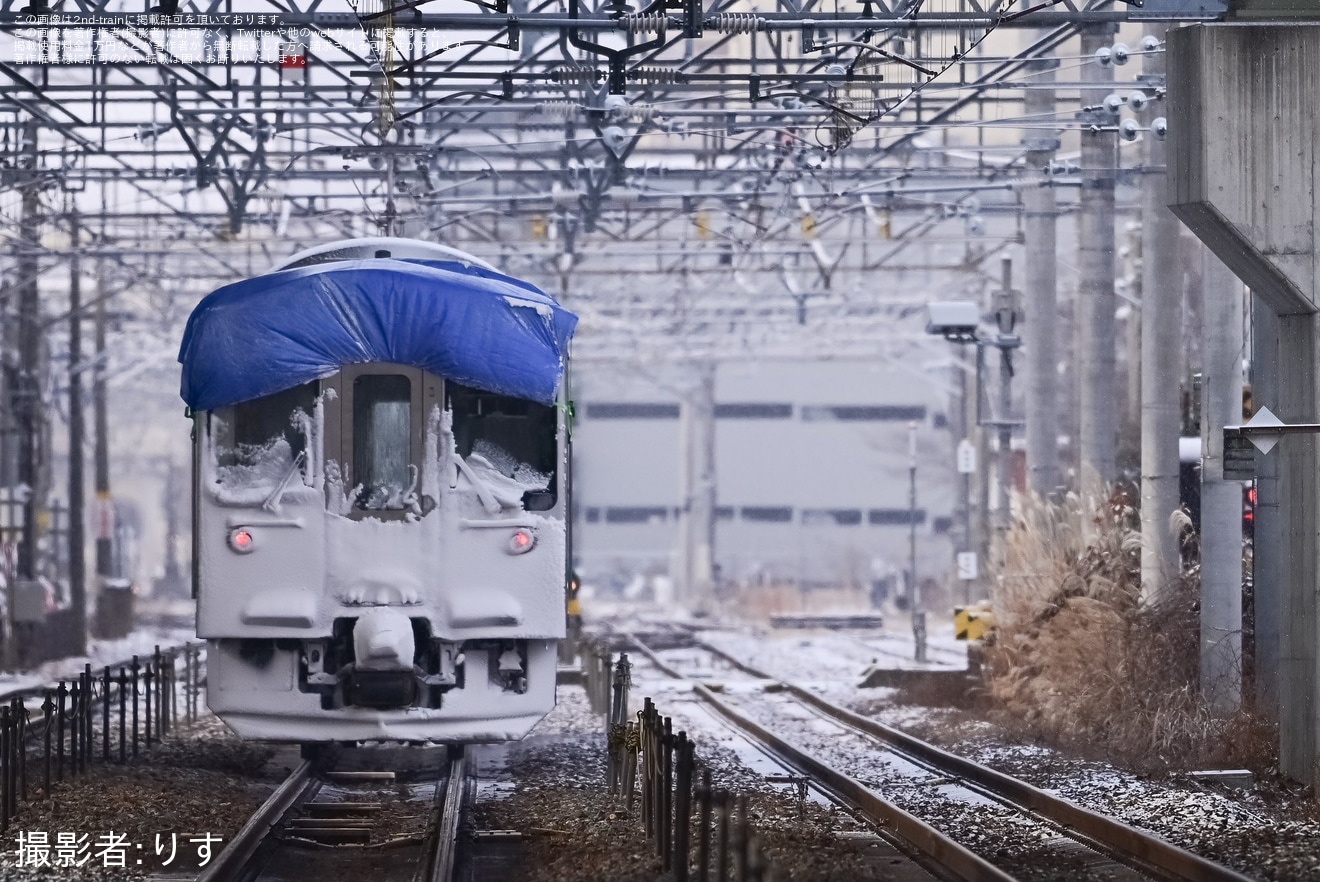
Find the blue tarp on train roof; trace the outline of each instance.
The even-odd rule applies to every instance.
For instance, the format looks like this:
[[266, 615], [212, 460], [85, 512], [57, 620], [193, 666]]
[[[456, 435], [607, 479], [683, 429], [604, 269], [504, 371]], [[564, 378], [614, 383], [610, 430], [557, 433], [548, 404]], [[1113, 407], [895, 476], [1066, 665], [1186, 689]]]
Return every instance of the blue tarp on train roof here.
[[182, 365], [181, 396], [193, 410], [208, 410], [261, 397], [333, 374], [344, 365], [387, 361], [419, 367], [478, 389], [553, 404], [577, 318], [529, 283], [460, 262], [374, 258], [337, 261], [267, 274], [223, 287], [204, 298], [189, 318], [178, 359]]

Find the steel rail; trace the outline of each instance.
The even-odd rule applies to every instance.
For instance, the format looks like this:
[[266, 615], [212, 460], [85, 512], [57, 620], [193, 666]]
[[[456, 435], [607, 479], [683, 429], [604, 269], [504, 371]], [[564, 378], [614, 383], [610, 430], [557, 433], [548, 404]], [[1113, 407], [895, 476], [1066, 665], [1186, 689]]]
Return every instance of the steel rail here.
[[252, 816], [229, 843], [197, 877], [197, 882], [231, 882], [240, 878], [248, 862], [261, 844], [289, 810], [307, 796], [315, 781], [311, 776], [313, 760], [303, 760]]
[[1179, 847], [1167, 841], [1048, 793], [1030, 784], [951, 753], [898, 730], [833, 704], [803, 687], [760, 670], [699, 638], [696, 644], [751, 676], [780, 683], [787, 692], [835, 721], [859, 730], [926, 764], [975, 784], [999, 797], [1029, 810], [1107, 847], [1190, 882], [1251, 882], [1251, 878]]
[[467, 759], [462, 744], [450, 748], [450, 762], [449, 775], [439, 804], [436, 831], [435, 851], [432, 858], [429, 882], [449, 882], [453, 879], [457, 864], [456, 860], [462, 808], [467, 778]]
[[653, 650], [629, 633], [626, 638], [658, 668], [671, 677], [692, 682], [694, 692], [736, 726], [760, 741], [778, 755], [812, 776], [822, 786], [858, 808], [875, 823], [893, 830], [897, 835], [965, 882], [1013, 882], [1013, 877], [927, 823], [887, 800], [865, 785], [776, 735], [722, 701], [706, 686], [687, 677], [668, 665]]

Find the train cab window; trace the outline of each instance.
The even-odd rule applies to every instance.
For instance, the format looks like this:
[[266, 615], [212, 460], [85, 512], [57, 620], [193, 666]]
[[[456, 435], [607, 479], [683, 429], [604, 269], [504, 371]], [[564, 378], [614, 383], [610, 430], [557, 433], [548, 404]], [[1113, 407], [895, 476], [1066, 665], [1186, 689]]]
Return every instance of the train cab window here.
[[312, 382], [256, 399], [216, 410], [212, 430], [216, 453], [217, 477], [221, 486], [240, 486], [254, 489], [279, 483], [298, 462], [306, 469], [307, 435], [318, 392], [318, 383]]
[[353, 380], [353, 481], [362, 488], [355, 501], [359, 508], [369, 510], [400, 510], [407, 506], [409, 492], [414, 489], [413, 457], [411, 448], [412, 404], [412, 385], [408, 377], [395, 374], [363, 374]]
[[478, 457], [492, 468], [523, 486], [522, 506], [529, 511], [544, 511], [553, 508], [557, 499], [556, 476], [557, 456], [557, 415], [554, 407], [475, 389], [447, 380], [446, 387], [447, 405], [453, 416], [453, 429], [457, 453], [466, 458]]

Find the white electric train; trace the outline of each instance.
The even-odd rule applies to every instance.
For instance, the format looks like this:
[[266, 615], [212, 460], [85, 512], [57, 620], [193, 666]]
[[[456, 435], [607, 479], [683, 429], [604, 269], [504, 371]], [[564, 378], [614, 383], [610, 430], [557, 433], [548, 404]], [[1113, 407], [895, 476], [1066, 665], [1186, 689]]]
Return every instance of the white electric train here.
[[568, 345], [577, 320], [546, 294], [462, 252], [420, 241], [380, 238], [338, 242], [300, 253], [268, 274], [221, 288], [203, 300], [190, 318], [181, 348], [182, 394], [194, 421], [193, 536], [198, 635], [208, 642], [208, 705], [244, 738], [285, 741], [489, 741], [519, 738], [554, 706], [557, 641], [564, 637], [568, 567], [569, 443], [564, 392]]

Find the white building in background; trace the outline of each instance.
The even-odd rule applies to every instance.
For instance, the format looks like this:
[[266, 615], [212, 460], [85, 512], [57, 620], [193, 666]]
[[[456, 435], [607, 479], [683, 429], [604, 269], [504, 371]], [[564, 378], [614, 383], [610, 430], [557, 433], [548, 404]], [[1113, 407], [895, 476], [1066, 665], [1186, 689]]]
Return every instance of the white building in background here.
[[[917, 566], [919, 578], [946, 583], [952, 568], [955, 500], [953, 440], [945, 422], [950, 392], [943, 378], [885, 364], [851, 361], [720, 363], [716, 373], [716, 529], [714, 559], [723, 580], [792, 582], [805, 589], [868, 584], [891, 573], [900, 579], [909, 559], [909, 424], [917, 423]], [[631, 376], [595, 365], [577, 368], [572, 385], [577, 417], [574, 437], [575, 557], [586, 582], [605, 588], [622, 585], [638, 575], [675, 573], [683, 503], [681, 398], [676, 388], [656, 379]]]

